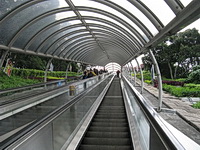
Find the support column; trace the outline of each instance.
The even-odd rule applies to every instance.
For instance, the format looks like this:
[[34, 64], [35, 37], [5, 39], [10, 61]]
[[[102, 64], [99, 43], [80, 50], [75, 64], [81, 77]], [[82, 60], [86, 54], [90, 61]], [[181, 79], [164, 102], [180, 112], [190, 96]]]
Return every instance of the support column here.
[[10, 50], [7, 50], [3, 52], [3, 54], [0, 59], [0, 70], [1, 70], [6, 57], [9, 51]]
[[49, 60], [46, 67], [45, 71], [44, 82], [47, 82], [47, 73], [51, 63], [53, 59], [52, 57], [50, 60], [49, 58]]
[[127, 62], [127, 68], [128, 74], [132, 75], [131, 74], [131, 70]]
[[134, 73], [134, 86], [136, 86], [136, 73], [132, 63], [131, 64], [131, 60], [130, 63], [132, 67], [132, 69]]
[[159, 101], [159, 105], [158, 106], [157, 111], [161, 111], [162, 107], [162, 93], [163, 95], [162, 86], [162, 82], [160, 70], [157, 62], [155, 58], [155, 57], [150, 49], [149, 48], [149, 53], [154, 65], [155, 65], [155, 69], [157, 74], [158, 83], [159, 93], [158, 97]]
[[65, 79], [69, 78], [68, 77], [68, 71], [69, 67], [71, 64], [71, 62], [69, 62], [67, 66]]
[[138, 62], [137, 58], [135, 59], [137, 64], [140, 71], [141, 79], [141, 94], [143, 94], [143, 89], [144, 85], [143, 74], [142, 70]]
[[132, 81], [132, 73], [131, 64], [130, 66], [128, 62], [127, 64], [129, 68], [130, 74], [130, 81]]
[[154, 68], [154, 64], [152, 64], [151, 71], [151, 76], [152, 86], [154, 86], [155, 73]]

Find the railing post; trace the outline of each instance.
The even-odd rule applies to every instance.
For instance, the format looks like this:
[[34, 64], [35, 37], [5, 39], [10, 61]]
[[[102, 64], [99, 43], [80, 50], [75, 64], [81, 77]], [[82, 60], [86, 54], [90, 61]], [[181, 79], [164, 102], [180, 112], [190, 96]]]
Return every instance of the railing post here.
[[149, 53], [154, 65], [155, 65], [155, 69], [157, 74], [158, 83], [159, 93], [158, 97], [159, 101], [159, 105], [158, 106], [157, 111], [161, 111], [162, 107], [162, 92], [163, 94], [162, 89], [162, 82], [160, 70], [157, 62], [155, 58], [155, 57], [150, 49], [149, 48]]
[[71, 63], [70, 61], [67, 65], [66, 73], [65, 78], [67, 81], [68, 75], [69, 66], [71, 65]]
[[141, 79], [141, 94], [143, 94], [144, 81], [143, 77], [143, 73], [141, 68], [138, 62], [137, 58], [135, 59], [137, 64], [140, 71]]
[[131, 65], [128, 64], [130, 63], [127, 63], [129, 67], [130, 73], [130, 78], [132, 82], [132, 72]]
[[[47, 73], [51, 63], [53, 59], [52, 57], [50, 60], [49, 58], [49, 60], [46, 67], [45, 72], [44, 78], [44, 82], [47, 82]], [[45, 87], [46, 89], [46, 85], [45, 83]]]
[[130, 63], [132, 67], [132, 69], [134, 73], [134, 86], [136, 86], [136, 73], [132, 63], [131, 61]]
[[131, 76], [131, 71], [127, 62], [127, 66], [128, 76], [130, 74]]

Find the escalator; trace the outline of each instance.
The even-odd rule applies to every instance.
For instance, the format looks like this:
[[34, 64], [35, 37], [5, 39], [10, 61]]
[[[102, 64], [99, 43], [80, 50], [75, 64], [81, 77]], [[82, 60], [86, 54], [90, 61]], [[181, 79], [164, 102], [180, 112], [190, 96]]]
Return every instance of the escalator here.
[[[131, 150], [135, 149], [140, 150], [165, 150], [169, 149], [173, 150], [177, 149], [184, 150], [188, 149], [199, 150], [199, 145], [198, 145], [174, 128], [160, 117], [152, 107], [148, 106], [145, 100], [137, 90], [124, 78], [120, 80], [112, 75], [111, 76], [92, 86], [87, 90], [81, 94], [76, 96], [41, 119], [28, 125], [23, 129], [2, 142], [0, 142], [0, 149], [5, 150], [23, 150], [21, 149], [30, 150], [34, 149], [49, 150], [76, 150]], [[41, 112], [53, 107], [58, 103], [58, 99], [53, 103], [48, 100], [49, 105], [40, 105]], [[4, 130], [9, 127], [8, 122], [2, 122], [4, 127]], [[28, 122], [24, 115], [22, 120], [24, 120]], [[181, 141], [183, 139], [187, 139], [187, 142]], [[35, 115], [28, 113], [31, 117]]]
[[112, 83], [106, 95], [103, 100], [94, 117], [91, 122], [91, 123], [82, 140], [78, 149], [81, 150], [129, 150], [133, 149], [128, 122], [123, 99], [122, 95], [121, 86], [120, 88], [119, 78], [115, 78]]

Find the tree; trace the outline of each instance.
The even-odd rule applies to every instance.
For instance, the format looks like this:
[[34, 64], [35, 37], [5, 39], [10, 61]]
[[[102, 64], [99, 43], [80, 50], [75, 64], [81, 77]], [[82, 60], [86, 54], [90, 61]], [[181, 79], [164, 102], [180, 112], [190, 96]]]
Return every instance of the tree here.
[[10, 57], [14, 64], [14, 67], [18, 68], [33, 69], [41, 70], [45, 70], [48, 60], [48, 58], [36, 56], [34, 55], [30, 55], [18, 53], [11, 53], [9, 57]]
[[[181, 77], [187, 77], [188, 73], [190, 72], [192, 67], [200, 64], [199, 58], [200, 60], [200, 35], [197, 29], [190, 29], [183, 32], [177, 33], [177, 34], [166, 38], [164, 41], [154, 48], [152, 50], [158, 62], [161, 72], [162, 75], [166, 77], [174, 78]], [[143, 62], [144, 64], [149, 66], [150, 58], [147, 53], [146, 57], [143, 58]], [[169, 67], [169, 70], [165, 69]]]

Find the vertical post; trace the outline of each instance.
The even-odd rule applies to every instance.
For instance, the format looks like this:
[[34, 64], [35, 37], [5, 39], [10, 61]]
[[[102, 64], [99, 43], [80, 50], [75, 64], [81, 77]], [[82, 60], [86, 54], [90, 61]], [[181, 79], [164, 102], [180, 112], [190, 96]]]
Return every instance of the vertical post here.
[[71, 63], [70, 61], [67, 65], [66, 74], [65, 78], [67, 81], [68, 75], [68, 71], [69, 67], [71, 64]]
[[126, 69], [127, 77], [129, 74], [129, 67], [127, 63], [126, 65]]
[[7, 50], [3, 52], [3, 54], [0, 59], [0, 71], [2, 67], [6, 57], [9, 51], [10, 50]]
[[140, 71], [141, 79], [141, 94], [143, 94], [143, 89], [144, 85], [143, 74], [142, 70], [138, 62], [137, 58], [135, 59], [137, 64]]
[[[46, 67], [45, 71], [44, 82], [47, 82], [47, 73], [50, 65], [53, 59], [52, 57], [50, 60], [49, 58], [49, 60]], [[46, 88], [46, 85], [45, 86]]]
[[136, 86], [136, 73], [132, 63], [131, 61], [130, 63], [132, 67], [132, 69], [134, 73], [134, 86]]
[[151, 71], [151, 76], [152, 86], [154, 86], [155, 73], [154, 70], [154, 64], [152, 64]]
[[131, 69], [131, 64], [130, 66], [128, 62], [127, 64], [129, 68], [130, 76], [133, 76], [131, 74], [132, 70]]
[[126, 64], [127, 68], [128, 75], [131, 73], [128, 63]]
[[127, 64], [129, 68], [130, 75], [130, 79], [132, 82], [132, 76], [131, 72], [132, 72], [131, 68], [131, 64], [130, 66], [128, 62]]
[[162, 82], [160, 70], [157, 62], [155, 58], [155, 57], [150, 49], [149, 48], [149, 53], [154, 65], [155, 65], [155, 69], [158, 77], [158, 81], [159, 95], [158, 97], [159, 101], [159, 105], [157, 109], [157, 111], [161, 111], [162, 107], [162, 92], [163, 94], [162, 89]]

